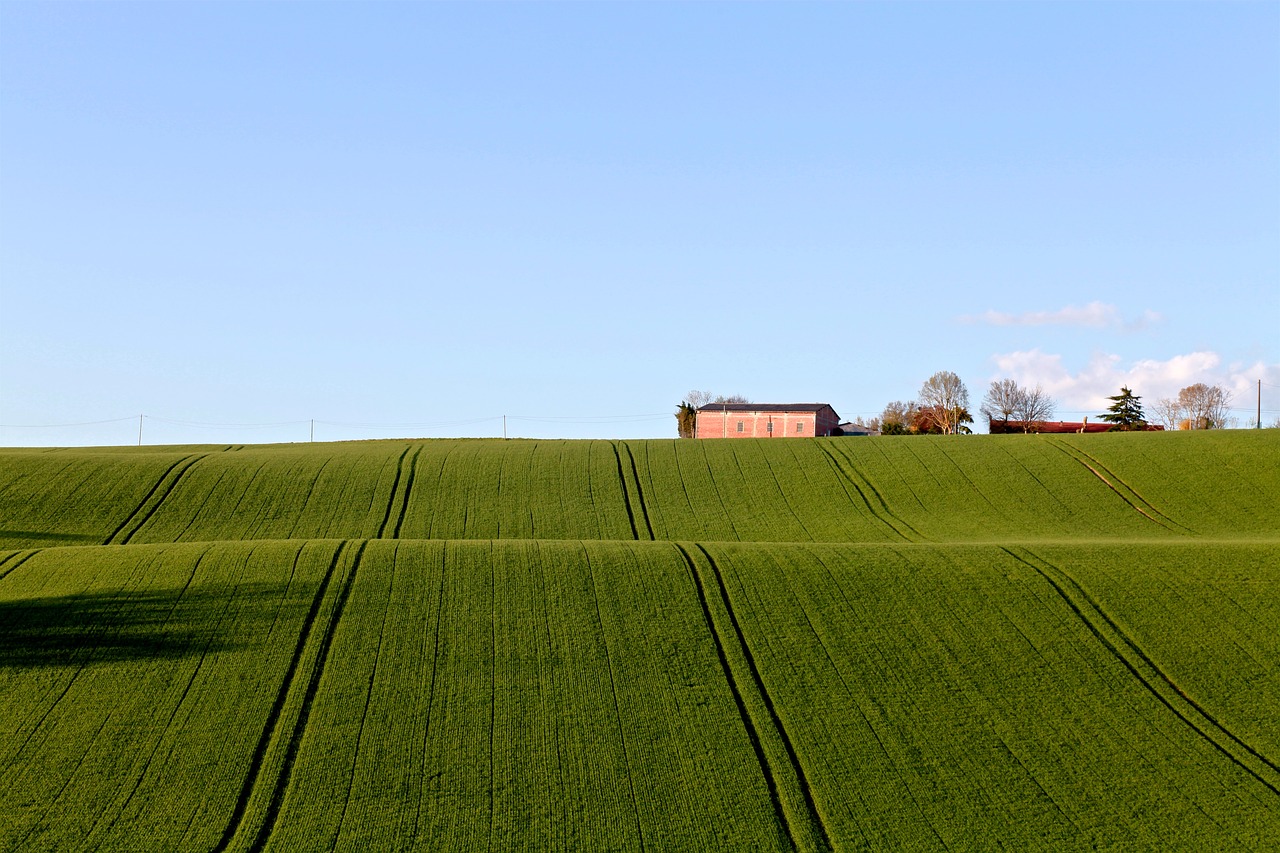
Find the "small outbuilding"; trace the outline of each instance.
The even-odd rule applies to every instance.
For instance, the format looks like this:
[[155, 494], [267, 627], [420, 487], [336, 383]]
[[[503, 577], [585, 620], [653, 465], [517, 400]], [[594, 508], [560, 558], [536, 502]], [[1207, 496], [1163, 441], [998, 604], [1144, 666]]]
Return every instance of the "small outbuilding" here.
[[835, 434], [840, 422], [839, 416], [828, 403], [800, 403], [778, 404], [752, 403], [743, 404], [729, 403], [712, 403], [700, 407], [696, 414], [695, 437], [700, 438], [765, 438], [830, 436]]
[[880, 431], [856, 422], [843, 422], [838, 425], [838, 430], [837, 435], [850, 436], [864, 436], [881, 435]]

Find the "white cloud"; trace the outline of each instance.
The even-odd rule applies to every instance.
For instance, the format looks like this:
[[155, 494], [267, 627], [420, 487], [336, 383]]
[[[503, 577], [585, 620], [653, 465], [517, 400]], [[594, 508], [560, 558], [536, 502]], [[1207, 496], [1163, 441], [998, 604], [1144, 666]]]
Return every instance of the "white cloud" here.
[[1138, 318], [1129, 321], [1122, 318], [1117, 306], [1095, 301], [1081, 307], [1074, 305], [1051, 311], [1038, 311], [1015, 314], [989, 310], [980, 315], [968, 315], [958, 318], [960, 322], [1002, 326], [1029, 326], [1056, 325], [1104, 329], [1123, 329], [1127, 331], [1138, 331], [1159, 322], [1162, 318], [1158, 312], [1147, 310]]
[[[1280, 364], [1269, 365], [1264, 363], [1223, 365], [1221, 357], [1215, 352], [1199, 351], [1176, 356], [1166, 360], [1145, 359], [1125, 364], [1117, 354], [1096, 353], [1082, 369], [1073, 373], [1063, 363], [1062, 356], [1034, 349], [995, 355], [991, 358], [997, 369], [991, 378], [1012, 378], [1028, 388], [1039, 385], [1057, 401], [1058, 415], [1064, 419], [1075, 419], [1084, 414], [1103, 412], [1110, 403], [1107, 398], [1118, 393], [1121, 386], [1129, 387], [1149, 410], [1161, 398], [1174, 397], [1181, 388], [1198, 382], [1220, 385], [1232, 393], [1234, 413], [1244, 423], [1253, 422], [1249, 410], [1256, 404], [1257, 380], [1264, 382], [1264, 409], [1280, 407], [1268, 404], [1265, 393], [1266, 385], [1280, 386]], [[1280, 399], [1280, 389], [1275, 389], [1273, 394]]]

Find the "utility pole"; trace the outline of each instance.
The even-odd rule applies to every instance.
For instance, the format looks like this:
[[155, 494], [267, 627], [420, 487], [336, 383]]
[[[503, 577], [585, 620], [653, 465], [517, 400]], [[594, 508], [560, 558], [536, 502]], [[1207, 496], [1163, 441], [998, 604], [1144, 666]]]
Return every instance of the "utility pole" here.
[[313, 444], [314, 440], [314, 423], [315, 423], [314, 419], [311, 419], [310, 424], [310, 440]]
[[504, 413], [503, 418], [503, 437], [505, 441], [507, 438], [507, 417]]
[[1256, 428], [1261, 430], [1261, 388], [1262, 384], [1261, 379], [1258, 380], [1257, 399], [1257, 415]]
[[138, 447], [142, 445], [143, 425], [143, 418], [144, 416], [140, 413], [139, 420]]

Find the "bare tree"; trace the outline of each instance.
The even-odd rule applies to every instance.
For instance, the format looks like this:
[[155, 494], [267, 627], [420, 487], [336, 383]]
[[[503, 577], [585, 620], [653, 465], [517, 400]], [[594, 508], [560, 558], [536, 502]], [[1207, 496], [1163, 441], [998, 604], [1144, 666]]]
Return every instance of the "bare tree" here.
[[969, 399], [968, 391], [959, 377], [955, 373], [948, 371], [939, 371], [924, 383], [919, 394], [921, 407], [933, 409], [938, 425], [945, 434], [956, 434], [962, 422], [961, 417], [967, 414]]
[[685, 401], [695, 410], [712, 401], [714, 394], [710, 391], [691, 390], [685, 396]]
[[1190, 429], [1220, 429], [1226, 426], [1228, 409], [1231, 399], [1230, 392], [1218, 385], [1209, 386], [1203, 383], [1197, 383], [1180, 390], [1178, 397], [1178, 402], [1186, 416]]
[[1056, 402], [1038, 385], [1033, 389], [1023, 389], [1014, 412], [1015, 419], [1022, 422], [1024, 433], [1035, 431], [1042, 424], [1052, 418], [1056, 407]]
[[709, 391], [695, 391], [689, 391], [684, 400], [696, 410], [705, 405], [714, 403], [737, 404], [746, 404], [752, 402], [745, 396], [740, 394], [726, 395], [719, 394]]
[[991, 382], [979, 411], [988, 418], [989, 424], [999, 420], [1007, 430], [1009, 420], [1018, 410], [1025, 391], [1015, 380], [1006, 378]]
[[1182, 406], [1177, 398], [1160, 398], [1152, 409], [1155, 421], [1161, 424], [1168, 430], [1177, 429], [1180, 422], [1184, 419]]
[[[987, 417], [992, 432], [1008, 432], [1010, 419], [1018, 423], [1025, 434], [1034, 431], [1052, 416], [1057, 403], [1038, 385], [1032, 389], [1021, 386], [1011, 379], [1003, 379], [991, 382], [980, 411]], [[995, 427], [999, 421], [1001, 429]]]

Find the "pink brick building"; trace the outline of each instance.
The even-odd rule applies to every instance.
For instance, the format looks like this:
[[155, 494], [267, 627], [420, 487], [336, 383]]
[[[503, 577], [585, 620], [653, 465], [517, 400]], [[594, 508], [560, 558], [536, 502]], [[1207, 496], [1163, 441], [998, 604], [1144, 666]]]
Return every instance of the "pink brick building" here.
[[697, 409], [695, 437], [700, 438], [766, 438], [830, 436], [834, 433], [840, 422], [839, 416], [829, 404], [820, 403], [770, 404], [754, 403], [742, 404], [711, 403]]

